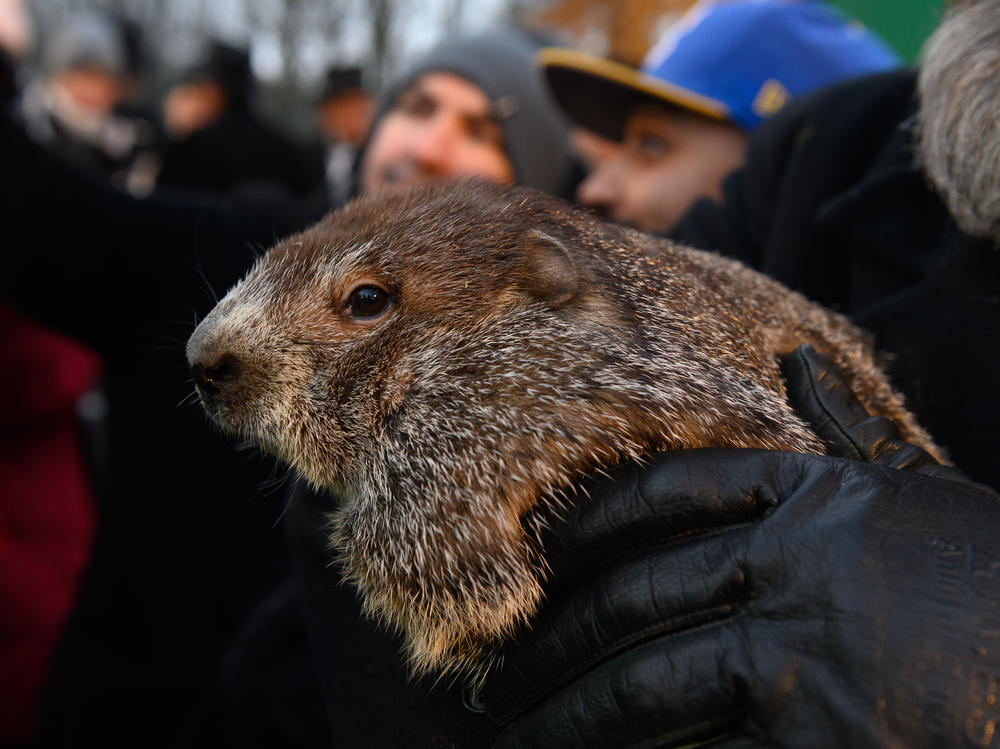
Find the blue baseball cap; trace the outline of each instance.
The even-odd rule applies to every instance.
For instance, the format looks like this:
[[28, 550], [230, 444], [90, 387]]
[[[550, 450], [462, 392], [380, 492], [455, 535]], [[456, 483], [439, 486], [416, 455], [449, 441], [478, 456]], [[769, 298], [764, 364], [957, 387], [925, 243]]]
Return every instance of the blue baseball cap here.
[[793, 98], [840, 80], [897, 67], [901, 60], [878, 35], [822, 0], [702, 0], [691, 7], [650, 50], [639, 69], [569, 49], [543, 48], [537, 58], [556, 100], [574, 123], [613, 140], [621, 140], [625, 121], [633, 107], [644, 100], [664, 103], [734, 124], [749, 132]]

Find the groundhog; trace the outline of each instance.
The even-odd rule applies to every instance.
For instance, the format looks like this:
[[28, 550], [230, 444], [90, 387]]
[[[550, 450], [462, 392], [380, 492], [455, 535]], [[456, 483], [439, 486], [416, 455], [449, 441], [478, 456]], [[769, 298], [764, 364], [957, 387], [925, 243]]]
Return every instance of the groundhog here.
[[402, 631], [415, 673], [452, 671], [481, 675], [497, 643], [537, 611], [545, 569], [539, 529], [549, 511], [574, 497], [567, 489], [584, 474], [659, 451], [715, 446], [823, 453], [824, 445], [787, 404], [777, 357], [806, 342], [834, 360], [869, 411], [892, 418], [905, 438], [943, 457], [882, 374], [868, 340], [850, 322], [736, 262], [602, 222], [566, 203], [530, 190], [463, 181], [418, 188], [405, 194], [360, 199], [271, 249], [195, 330], [186, 350], [203, 406], [221, 428], [272, 453], [340, 500], [329, 527], [330, 541], [370, 613]]

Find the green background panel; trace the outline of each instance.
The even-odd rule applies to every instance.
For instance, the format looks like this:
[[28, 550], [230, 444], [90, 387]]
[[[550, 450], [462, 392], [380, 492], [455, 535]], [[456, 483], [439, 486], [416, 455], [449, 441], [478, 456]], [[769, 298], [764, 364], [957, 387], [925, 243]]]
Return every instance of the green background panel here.
[[876, 31], [908, 62], [916, 62], [922, 44], [937, 24], [944, 5], [944, 0], [835, 0], [834, 4]]

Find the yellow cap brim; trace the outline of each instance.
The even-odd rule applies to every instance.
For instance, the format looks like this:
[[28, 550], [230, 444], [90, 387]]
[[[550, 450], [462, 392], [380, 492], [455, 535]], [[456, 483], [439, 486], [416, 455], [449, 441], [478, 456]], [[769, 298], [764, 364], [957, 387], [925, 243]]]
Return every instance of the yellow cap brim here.
[[555, 99], [574, 123], [607, 138], [621, 141], [625, 121], [633, 107], [644, 100], [664, 103], [722, 121], [729, 120], [729, 109], [724, 103], [659, 79], [626, 65], [566, 48], [550, 47], [539, 50], [535, 59], [543, 72]]

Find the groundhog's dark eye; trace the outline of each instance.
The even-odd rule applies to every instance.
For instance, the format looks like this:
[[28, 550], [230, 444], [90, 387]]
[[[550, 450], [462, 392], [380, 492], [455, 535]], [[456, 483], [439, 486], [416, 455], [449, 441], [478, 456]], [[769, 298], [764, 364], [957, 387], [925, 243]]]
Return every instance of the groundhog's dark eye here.
[[375, 318], [381, 315], [389, 306], [391, 298], [387, 291], [375, 285], [367, 284], [358, 287], [352, 291], [348, 297], [346, 306], [344, 310], [345, 315], [356, 318]]

